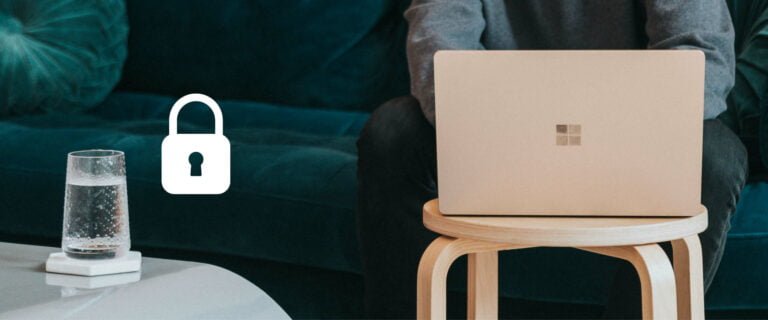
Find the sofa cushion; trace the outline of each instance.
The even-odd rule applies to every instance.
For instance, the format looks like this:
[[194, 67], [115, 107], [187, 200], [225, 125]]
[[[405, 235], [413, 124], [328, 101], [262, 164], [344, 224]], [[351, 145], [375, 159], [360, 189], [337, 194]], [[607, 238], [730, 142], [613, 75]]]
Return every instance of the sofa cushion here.
[[[167, 133], [167, 117], [174, 98], [115, 93], [101, 105], [88, 114], [53, 114], [19, 117], [0, 122], [0, 136], [14, 139], [0, 139], [0, 149], [7, 150], [0, 159], [0, 228], [0, 234], [55, 239], [61, 236], [61, 226], [66, 155], [68, 151], [93, 148], [106, 148], [126, 151], [130, 221], [133, 246], [195, 251], [287, 262], [347, 271], [358, 270], [359, 263], [354, 233], [356, 135], [367, 118], [365, 113], [302, 109], [243, 102], [219, 101], [224, 115], [225, 134], [231, 141], [231, 187], [225, 194], [217, 196], [173, 196], [162, 190], [160, 182], [160, 143]], [[211, 129], [205, 122], [211, 119], [210, 111], [202, 106], [189, 105], [181, 111], [180, 127], [186, 131], [203, 131]]]
[[84, 1], [76, 0], [8, 0], [0, 2], [0, 85], [0, 115], [21, 114], [40, 109], [62, 111], [69, 111], [91, 107], [102, 101], [118, 81], [125, 58], [128, 28], [123, 0]]
[[[368, 118], [367, 113], [355, 112], [315, 110], [300, 107], [262, 103], [250, 101], [236, 101], [228, 100], [222, 106], [224, 119], [225, 133], [233, 129], [243, 129], [256, 128], [301, 133], [315, 136], [320, 140], [327, 136], [356, 136], [362, 128]], [[169, 111], [176, 99], [166, 96], [146, 94], [122, 93], [118, 92], [113, 94], [104, 101], [100, 107], [88, 113], [112, 122], [126, 122], [152, 120], [167, 121]], [[198, 103], [191, 103], [183, 108], [179, 116], [179, 131], [199, 131], [213, 132], [213, 121], [212, 114], [208, 108]], [[211, 96], [214, 100], [221, 101], [219, 96]], [[48, 124], [40, 123], [42, 127]]]
[[707, 307], [711, 309], [741, 309], [764, 310], [768, 309], [768, 277], [764, 276], [768, 268], [768, 183], [763, 182], [748, 185], [741, 194], [741, 198], [732, 221], [732, 228], [729, 234], [726, 246], [726, 250], [716, 277], [707, 295]]
[[407, 94], [409, 85], [404, 46], [407, 26], [402, 14], [410, 0], [322, 0], [307, 1], [243, 0], [214, 1], [203, 0], [132, 0], [127, 2], [128, 16], [132, 30], [129, 39], [129, 55], [119, 89], [180, 96], [196, 90], [219, 98], [242, 99], [308, 107], [363, 110], [371, 110], [389, 98]]

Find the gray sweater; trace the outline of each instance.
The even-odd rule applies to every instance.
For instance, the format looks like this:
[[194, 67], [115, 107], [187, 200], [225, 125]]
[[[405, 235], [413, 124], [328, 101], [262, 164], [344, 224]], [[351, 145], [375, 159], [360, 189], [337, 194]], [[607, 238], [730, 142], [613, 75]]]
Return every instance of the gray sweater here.
[[700, 49], [706, 54], [705, 119], [713, 118], [726, 109], [725, 99], [734, 82], [734, 32], [725, 0], [414, 0], [404, 15], [409, 23], [407, 51], [411, 76], [411, 92], [418, 100], [427, 119], [434, 125], [434, 107], [433, 55], [438, 50], [462, 49], [466, 50], [533, 49]]

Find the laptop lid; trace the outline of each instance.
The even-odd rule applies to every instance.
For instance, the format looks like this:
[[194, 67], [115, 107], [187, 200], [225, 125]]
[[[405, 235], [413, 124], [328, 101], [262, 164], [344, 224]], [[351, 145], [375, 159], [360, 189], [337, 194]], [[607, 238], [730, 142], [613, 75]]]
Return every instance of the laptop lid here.
[[695, 214], [700, 203], [704, 83], [704, 54], [698, 50], [652, 50], [604, 51], [440, 51], [435, 56], [436, 123], [440, 209], [444, 214], [482, 215], [572, 215], [681, 216]]

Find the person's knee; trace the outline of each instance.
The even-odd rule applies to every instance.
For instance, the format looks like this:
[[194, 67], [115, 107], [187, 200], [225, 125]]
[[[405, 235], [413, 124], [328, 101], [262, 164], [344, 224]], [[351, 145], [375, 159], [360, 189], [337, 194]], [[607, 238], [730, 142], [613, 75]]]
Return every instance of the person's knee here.
[[738, 193], [744, 184], [747, 176], [747, 153], [746, 149], [738, 137], [726, 126], [718, 120], [714, 119], [704, 121], [703, 164], [702, 162], [703, 178], [702, 182], [704, 189], [715, 189], [723, 192]]
[[374, 111], [362, 131], [357, 143], [359, 156], [361, 161], [367, 161], [372, 160], [380, 162], [398, 158], [407, 157], [406, 153], [414, 151], [419, 144], [423, 144], [425, 139], [434, 139], [434, 130], [423, 115], [417, 100], [409, 95], [389, 100]]

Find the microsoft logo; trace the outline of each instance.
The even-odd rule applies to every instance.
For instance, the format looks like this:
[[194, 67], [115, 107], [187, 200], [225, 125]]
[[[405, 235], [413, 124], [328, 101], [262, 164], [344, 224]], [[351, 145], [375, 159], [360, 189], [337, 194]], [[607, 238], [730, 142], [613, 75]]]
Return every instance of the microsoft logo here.
[[556, 124], [556, 146], [576, 146], [581, 145], [581, 125], [577, 124]]

